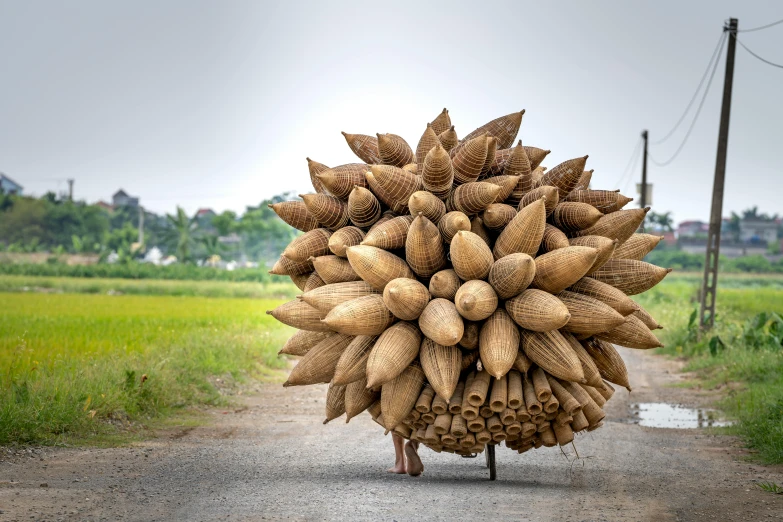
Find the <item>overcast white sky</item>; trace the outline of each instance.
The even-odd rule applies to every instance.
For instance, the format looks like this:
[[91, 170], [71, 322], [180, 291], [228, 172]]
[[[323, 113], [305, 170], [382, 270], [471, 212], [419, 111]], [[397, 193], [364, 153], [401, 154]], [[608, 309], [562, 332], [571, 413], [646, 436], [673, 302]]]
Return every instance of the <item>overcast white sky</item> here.
[[[620, 179], [643, 128], [649, 128], [653, 141], [671, 129], [695, 90], [728, 17], [739, 17], [740, 30], [783, 19], [783, 3], [775, 1], [539, 2], [291, 2], [170, 0], [166, 1], [0, 1], [0, 169], [34, 194], [67, 189], [66, 178], [74, 178], [76, 198], [107, 200], [120, 186], [153, 211], [172, 212], [178, 203], [191, 212], [200, 207], [241, 210], [279, 192], [310, 192], [305, 156], [332, 166], [355, 161], [340, 132], [392, 132], [404, 136], [414, 148], [426, 124], [447, 106], [460, 136], [496, 116], [526, 108], [520, 136], [525, 144], [552, 149], [546, 166], [589, 153], [595, 188], [619, 188], [633, 197], [641, 163], [634, 165], [633, 178]], [[725, 213], [756, 205], [766, 212], [783, 214], [783, 170], [781, 166], [783, 70], [764, 65], [738, 47], [730, 134]], [[649, 180], [655, 185], [654, 210], [673, 211], [677, 220], [708, 217], [714, 170], [725, 52], [696, 128], [681, 156], [668, 168], [650, 167]], [[783, 63], [783, 24], [766, 30], [741, 34], [739, 39], [764, 58]], [[650, 150], [658, 160], [666, 159], [681, 141], [689, 119], [671, 140]]]

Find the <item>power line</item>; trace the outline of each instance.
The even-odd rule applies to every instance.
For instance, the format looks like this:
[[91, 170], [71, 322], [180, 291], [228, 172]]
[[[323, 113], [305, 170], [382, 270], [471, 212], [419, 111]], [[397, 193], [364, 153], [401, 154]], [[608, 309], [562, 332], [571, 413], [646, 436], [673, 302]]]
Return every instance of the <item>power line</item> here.
[[633, 152], [621, 176], [618, 180], [613, 186], [616, 187], [620, 187], [620, 185], [625, 179], [628, 175], [631, 167], [635, 161], [641, 149], [642, 142], [641, 137], [637, 142]]
[[681, 116], [673, 128], [661, 139], [652, 143], [654, 145], [661, 144], [669, 139], [673, 135], [685, 118], [697, 97], [712, 66], [717, 57], [719, 50], [722, 46], [723, 39], [725, 38], [725, 33], [721, 33], [712, 55], [709, 61], [702, 77], [693, 95]]
[[752, 51], [741, 41], [735, 36], [736, 41], [749, 53], [756, 58], [761, 61], [769, 65], [779, 68], [783, 68], [783, 65], [772, 62], [763, 58]]
[[782, 19], [775, 22], [762, 26], [754, 28], [749, 29], [737, 30], [737, 32], [751, 32], [765, 29], [779, 24], [783, 23], [783, 19]]
[[[652, 155], [648, 155], [653, 164], [660, 167], [665, 167], [672, 163], [677, 157], [683, 149], [691, 134], [699, 117], [708, 94], [718, 66], [719, 60], [716, 59], [713, 65], [712, 71], [700, 102], [696, 112], [689, 128], [681, 143], [672, 156], [668, 159], [662, 162], [657, 161]], [[721, 41], [720, 49], [718, 56], [719, 58], [726, 40], [725, 36]]]

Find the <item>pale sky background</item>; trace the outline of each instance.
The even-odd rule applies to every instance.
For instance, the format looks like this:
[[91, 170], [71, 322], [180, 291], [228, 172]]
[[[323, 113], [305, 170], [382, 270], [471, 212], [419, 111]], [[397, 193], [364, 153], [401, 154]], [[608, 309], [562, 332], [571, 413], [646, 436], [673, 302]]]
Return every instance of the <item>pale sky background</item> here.
[[[404, 136], [414, 148], [427, 123], [447, 106], [460, 137], [494, 117], [526, 108], [520, 136], [525, 144], [553, 150], [545, 162], [549, 168], [566, 159], [589, 154], [595, 188], [619, 188], [634, 198], [641, 160], [633, 167], [633, 178], [620, 179], [644, 127], [650, 130], [652, 142], [667, 133], [682, 113], [706, 67], [727, 18], [738, 17], [740, 30], [783, 19], [783, 1], [535, 2], [398, 2], [125, 1], [0, 1], [0, 169], [34, 194], [67, 189], [66, 178], [75, 178], [75, 197], [89, 201], [107, 200], [120, 186], [155, 212], [172, 212], [178, 203], [191, 212], [200, 207], [240, 210], [284, 191], [310, 192], [305, 156], [332, 166], [356, 161], [339, 131], [360, 133], [391, 132]], [[783, 70], [769, 67], [737, 48], [724, 215], [757, 204], [763, 212], [783, 214], [783, 170], [781, 166]], [[709, 217], [725, 59], [725, 49], [699, 121], [681, 156], [668, 168], [649, 167], [649, 181], [655, 185], [654, 211], [673, 211], [677, 220]], [[766, 30], [741, 34], [739, 39], [764, 58], [783, 63], [783, 24]], [[659, 161], [668, 158], [682, 139], [690, 117], [671, 140], [650, 150]]]

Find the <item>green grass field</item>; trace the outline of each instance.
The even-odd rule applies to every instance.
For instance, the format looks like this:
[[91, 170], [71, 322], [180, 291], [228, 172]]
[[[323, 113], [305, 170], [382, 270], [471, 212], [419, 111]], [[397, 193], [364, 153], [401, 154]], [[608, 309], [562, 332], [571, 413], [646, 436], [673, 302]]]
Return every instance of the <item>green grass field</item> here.
[[[0, 443], [73, 443], [88, 439], [92, 442], [120, 435], [120, 440], [164, 419], [190, 414], [195, 406], [225, 404], [224, 392], [252, 378], [280, 378], [286, 362], [275, 355], [292, 330], [264, 313], [285, 300], [199, 297], [25, 293], [0, 293]], [[179, 283], [191, 288], [215, 283]]]
[[716, 308], [716, 325], [712, 331], [700, 333], [694, 311], [698, 311], [701, 276], [672, 274], [662, 283], [650, 291], [635, 298], [666, 328], [655, 332], [666, 346], [660, 353], [688, 358], [687, 370], [696, 371], [702, 385], [713, 387], [725, 387], [728, 393], [720, 405], [731, 416], [741, 421], [731, 430], [743, 437], [751, 448], [756, 449], [758, 459], [767, 463], [783, 463], [783, 326], [783, 277], [722, 275], [719, 279]]

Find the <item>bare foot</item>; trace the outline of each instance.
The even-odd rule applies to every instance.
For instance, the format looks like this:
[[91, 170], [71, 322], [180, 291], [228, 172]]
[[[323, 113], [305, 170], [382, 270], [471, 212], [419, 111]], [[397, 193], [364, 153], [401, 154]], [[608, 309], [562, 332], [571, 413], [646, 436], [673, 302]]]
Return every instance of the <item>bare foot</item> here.
[[401, 474], [405, 474], [406, 472], [405, 465], [404, 467], [404, 462], [403, 462], [395, 464], [396, 465], [391, 468], [390, 468], [386, 471], [390, 473]]
[[417, 452], [417, 443], [415, 447], [413, 442], [410, 441], [405, 444], [405, 455], [407, 459], [406, 471], [411, 476], [418, 476], [422, 474], [424, 467], [422, 462]]

